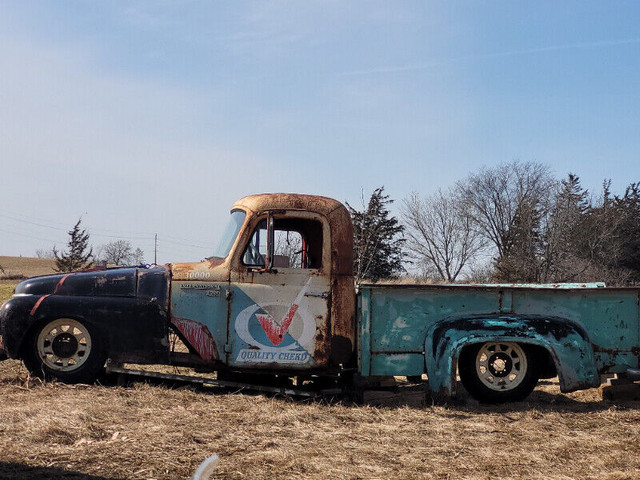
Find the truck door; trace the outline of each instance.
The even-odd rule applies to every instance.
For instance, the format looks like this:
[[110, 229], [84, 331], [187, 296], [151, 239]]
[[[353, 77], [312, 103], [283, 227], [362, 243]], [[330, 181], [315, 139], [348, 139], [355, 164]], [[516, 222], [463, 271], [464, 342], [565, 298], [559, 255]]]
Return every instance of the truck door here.
[[227, 352], [227, 365], [240, 368], [259, 368], [275, 370], [289, 369], [294, 370], [316, 368], [327, 364], [330, 343], [329, 312], [330, 293], [329, 270], [329, 227], [324, 217], [306, 212], [268, 212], [255, 219], [251, 235], [246, 245], [238, 249], [231, 266], [231, 291]]

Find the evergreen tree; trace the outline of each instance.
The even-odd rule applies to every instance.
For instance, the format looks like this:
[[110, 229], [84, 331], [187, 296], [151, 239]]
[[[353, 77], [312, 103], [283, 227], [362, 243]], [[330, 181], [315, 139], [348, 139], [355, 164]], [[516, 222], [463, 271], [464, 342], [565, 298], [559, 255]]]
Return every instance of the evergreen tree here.
[[630, 258], [633, 247], [626, 251], [630, 230], [638, 223], [633, 221], [633, 188], [627, 190], [624, 197], [612, 196], [609, 181], [604, 182], [601, 197], [595, 200], [591, 199], [587, 190], [582, 187], [578, 177], [572, 173], [562, 183], [561, 188], [556, 196], [551, 216], [545, 234], [545, 258], [541, 280], [547, 282], [578, 282], [601, 281], [614, 285], [624, 284], [632, 278], [632, 267], [623, 261]]
[[540, 281], [547, 282], [566, 282], [577, 281], [584, 272], [585, 268], [585, 262], [576, 260], [588, 257], [585, 253], [587, 249], [584, 243], [585, 231], [592, 206], [589, 197], [589, 192], [581, 186], [580, 178], [576, 174], [569, 173], [566, 179], [561, 180], [559, 190], [555, 195], [550, 217], [545, 229], [543, 237], [544, 241], [543, 258], [541, 269]]
[[85, 230], [80, 228], [81, 220], [80, 218], [71, 231], [68, 232], [69, 236], [68, 247], [68, 253], [58, 252], [54, 246], [53, 250], [55, 258], [55, 270], [59, 272], [70, 272], [87, 268], [91, 266], [92, 248], [87, 253], [89, 235]]
[[616, 232], [617, 238], [621, 240], [621, 250], [619, 260], [619, 266], [631, 271], [633, 279], [637, 283], [640, 279], [640, 183], [632, 183], [626, 189], [625, 194], [621, 197], [615, 196], [615, 209], [617, 216], [621, 220]]
[[541, 227], [542, 214], [539, 207], [532, 202], [524, 201], [517, 208], [504, 245], [504, 254], [496, 260], [496, 280], [501, 281], [519, 283], [523, 282], [528, 283], [538, 282], [540, 274]]
[[568, 213], [567, 217], [564, 221], [576, 222], [576, 219], [588, 212], [590, 208], [589, 195], [587, 190], [582, 188], [580, 178], [576, 174], [569, 173], [566, 179], [561, 180], [561, 187], [556, 204], [559, 208]]
[[402, 248], [405, 241], [402, 237], [404, 229], [395, 217], [391, 216], [387, 206], [393, 202], [388, 195], [384, 195], [384, 187], [379, 187], [372, 194], [367, 205], [363, 204], [363, 210], [359, 211], [347, 204], [352, 219], [354, 230], [354, 275], [357, 281], [364, 279], [375, 281], [384, 278], [392, 278], [404, 270], [402, 265], [403, 253]]

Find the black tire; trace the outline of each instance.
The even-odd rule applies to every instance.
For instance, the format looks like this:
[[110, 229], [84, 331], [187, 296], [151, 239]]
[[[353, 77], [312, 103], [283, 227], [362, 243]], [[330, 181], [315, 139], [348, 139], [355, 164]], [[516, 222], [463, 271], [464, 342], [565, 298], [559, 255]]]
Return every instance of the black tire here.
[[459, 359], [458, 368], [461, 380], [465, 388], [473, 398], [483, 403], [500, 403], [520, 401], [527, 397], [534, 389], [539, 379], [532, 348], [526, 345], [512, 342], [488, 342], [480, 344], [471, 345], [463, 350]]
[[99, 335], [85, 322], [74, 319], [61, 317], [56, 319], [43, 322], [36, 326], [26, 340], [23, 350], [23, 360], [29, 371], [34, 375], [44, 379], [56, 379], [65, 383], [93, 383], [104, 366], [106, 358], [106, 351]]

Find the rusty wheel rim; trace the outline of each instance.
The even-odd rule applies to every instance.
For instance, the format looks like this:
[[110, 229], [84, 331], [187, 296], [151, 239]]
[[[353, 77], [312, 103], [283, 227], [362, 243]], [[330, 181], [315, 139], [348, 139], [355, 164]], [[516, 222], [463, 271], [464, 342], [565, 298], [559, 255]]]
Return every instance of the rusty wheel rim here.
[[478, 377], [483, 385], [494, 391], [508, 391], [517, 387], [523, 380], [526, 374], [528, 368], [526, 355], [523, 349], [517, 343], [511, 342], [490, 342], [484, 344], [480, 349], [476, 357], [476, 370]]

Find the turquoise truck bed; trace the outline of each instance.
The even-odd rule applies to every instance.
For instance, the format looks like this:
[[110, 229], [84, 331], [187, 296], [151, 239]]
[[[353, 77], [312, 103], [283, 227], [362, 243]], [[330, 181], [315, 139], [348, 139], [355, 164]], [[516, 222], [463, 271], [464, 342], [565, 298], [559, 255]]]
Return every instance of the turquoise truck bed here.
[[603, 288], [594, 283], [583, 287], [570, 285], [510, 286], [440, 285], [361, 285], [358, 297], [359, 370], [362, 375], [419, 375], [427, 372], [431, 389], [450, 394], [455, 387], [456, 361], [464, 348], [475, 343], [498, 339], [529, 344], [546, 349], [554, 362], [564, 392], [599, 384], [599, 374], [624, 372], [638, 367], [640, 352], [640, 288]]

